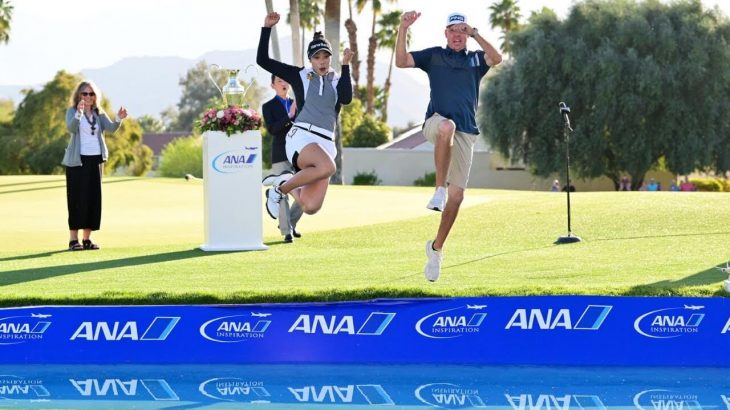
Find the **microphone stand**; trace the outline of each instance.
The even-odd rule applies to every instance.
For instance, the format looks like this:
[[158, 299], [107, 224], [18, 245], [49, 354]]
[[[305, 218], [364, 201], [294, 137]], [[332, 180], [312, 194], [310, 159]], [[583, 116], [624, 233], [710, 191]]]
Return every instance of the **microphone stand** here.
[[580, 242], [581, 238], [573, 234], [571, 228], [571, 210], [570, 193], [571, 189], [569, 169], [570, 171], [569, 139], [569, 134], [572, 130], [568, 114], [570, 113], [570, 108], [563, 102], [559, 102], [560, 111], [564, 120], [564, 127], [563, 131], [566, 148], [566, 178], [567, 182], [566, 186], [567, 202], [567, 221], [568, 235], [559, 237], [555, 242], [555, 244], [563, 244]]

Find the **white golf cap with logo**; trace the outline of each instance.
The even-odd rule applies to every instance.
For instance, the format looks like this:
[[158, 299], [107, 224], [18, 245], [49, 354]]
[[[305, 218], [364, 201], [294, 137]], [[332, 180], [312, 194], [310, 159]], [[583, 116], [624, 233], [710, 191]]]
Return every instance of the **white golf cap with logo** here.
[[451, 13], [447, 18], [447, 22], [446, 27], [456, 24], [467, 23], [467, 19], [465, 15], [461, 13], [455, 12], [456, 13]]

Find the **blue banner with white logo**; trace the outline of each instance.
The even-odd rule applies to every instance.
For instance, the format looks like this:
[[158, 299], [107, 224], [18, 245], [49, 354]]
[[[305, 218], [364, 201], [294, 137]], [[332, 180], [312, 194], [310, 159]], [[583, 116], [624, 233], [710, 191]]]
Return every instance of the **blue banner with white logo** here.
[[291, 304], [184, 306], [29, 307], [0, 309], [0, 363], [77, 364], [218, 363], [222, 364], [285, 363], [389, 363], [575, 365], [631, 365], [730, 366], [730, 355], [721, 354], [730, 337], [730, 300], [721, 298], [655, 298], [576, 296], [540, 296], [431, 299], [393, 299], [356, 302]]

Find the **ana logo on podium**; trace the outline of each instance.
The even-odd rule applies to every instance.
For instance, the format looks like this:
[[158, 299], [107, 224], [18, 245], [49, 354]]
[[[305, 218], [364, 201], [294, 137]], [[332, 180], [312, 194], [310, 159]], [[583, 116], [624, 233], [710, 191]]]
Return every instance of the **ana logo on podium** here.
[[258, 156], [257, 152], [259, 148], [253, 147], [244, 147], [243, 149], [224, 152], [214, 157], [211, 163], [212, 168], [216, 171], [222, 173], [231, 173], [240, 172], [245, 169], [252, 168], [254, 165]]

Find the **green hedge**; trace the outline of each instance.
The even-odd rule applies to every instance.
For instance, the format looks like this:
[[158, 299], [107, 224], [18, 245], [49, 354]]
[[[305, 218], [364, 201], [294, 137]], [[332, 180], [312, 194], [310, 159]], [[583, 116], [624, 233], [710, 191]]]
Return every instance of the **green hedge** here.
[[435, 172], [430, 172], [432, 173], [425, 173], [423, 177], [414, 180], [413, 185], [416, 186], [429, 187], [433, 187], [435, 186], [435, 182], [436, 176]]
[[355, 175], [353, 179], [353, 185], [379, 185], [383, 182], [378, 178], [378, 176], [374, 170], [371, 172], [360, 172]]
[[191, 136], [189, 137], [175, 139], [164, 148], [161, 154], [161, 162], [159, 168], [160, 175], [166, 177], [183, 177], [187, 174], [191, 174], [196, 177], [202, 178], [202, 142], [200, 137]]
[[697, 191], [712, 192], [723, 192], [725, 187], [723, 183], [719, 180], [715, 178], [694, 178], [689, 181], [696, 186]]

